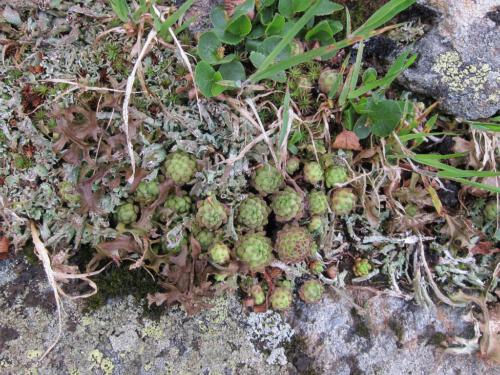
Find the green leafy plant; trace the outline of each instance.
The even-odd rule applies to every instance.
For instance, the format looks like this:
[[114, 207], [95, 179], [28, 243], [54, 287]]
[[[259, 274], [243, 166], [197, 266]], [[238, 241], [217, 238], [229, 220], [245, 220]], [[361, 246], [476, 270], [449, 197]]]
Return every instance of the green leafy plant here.
[[[211, 14], [213, 28], [201, 35], [198, 45], [198, 55], [201, 60], [196, 66], [195, 81], [203, 95], [210, 97], [216, 96], [227, 90], [241, 88], [249, 73], [248, 81], [255, 83], [267, 78], [279, 82], [286, 82], [287, 78], [285, 71], [293, 66], [312, 61], [317, 58], [329, 58], [338, 50], [383, 31], [376, 29], [391, 19], [397, 14], [413, 4], [416, 0], [392, 0], [373, 15], [365, 24], [341, 41], [335, 39], [336, 35], [344, 30], [344, 26], [340, 21], [330, 18], [333, 14], [344, 9], [342, 5], [326, 0], [274, 0], [260, 1], [248, 0], [242, 4], [229, 16], [223, 7], [215, 7]], [[309, 97], [302, 92], [299, 96], [305, 106]], [[309, 44], [309, 51], [303, 53], [301, 42]], [[345, 29], [350, 32], [350, 21]], [[355, 89], [355, 84], [349, 83], [349, 87]], [[213, 67], [220, 65], [218, 71]], [[249, 17], [255, 11], [254, 18]], [[357, 69], [359, 75], [359, 62]]]

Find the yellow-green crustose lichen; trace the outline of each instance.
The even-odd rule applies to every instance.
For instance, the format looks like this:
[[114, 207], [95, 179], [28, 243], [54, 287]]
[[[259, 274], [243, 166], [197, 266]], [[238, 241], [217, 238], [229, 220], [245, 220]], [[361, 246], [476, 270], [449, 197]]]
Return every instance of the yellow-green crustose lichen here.
[[462, 92], [465, 90], [471, 90], [475, 92], [478, 92], [484, 88], [484, 85], [487, 81], [488, 75], [491, 71], [491, 67], [487, 64], [473, 65], [464, 64], [461, 57], [457, 51], [448, 51], [438, 56], [435, 63], [432, 67], [432, 71], [439, 73], [441, 76], [441, 81], [446, 84], [451, 91]]

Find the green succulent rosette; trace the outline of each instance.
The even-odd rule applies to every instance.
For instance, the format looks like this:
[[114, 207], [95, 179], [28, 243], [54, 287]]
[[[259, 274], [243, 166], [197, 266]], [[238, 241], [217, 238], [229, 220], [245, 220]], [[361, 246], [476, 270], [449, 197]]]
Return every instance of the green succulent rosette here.
[[246, 264], [252, 270], [260, 270], [269, 265], [272, 260], [272, 245], [271, 240], [264, 235], [259, 233], [246, 234], [241, 238], [236, 247], [236, 253], [240, 260]]
[[194, 177], [196, 170], [196, 162], [195, 158], [191, 155], [183, 151], [177, 151], [168, 155], [164, 164], [165, 170], [165, 175], [169, 178], [173, 180], [177, 185], [183, 185], [188, 183]]

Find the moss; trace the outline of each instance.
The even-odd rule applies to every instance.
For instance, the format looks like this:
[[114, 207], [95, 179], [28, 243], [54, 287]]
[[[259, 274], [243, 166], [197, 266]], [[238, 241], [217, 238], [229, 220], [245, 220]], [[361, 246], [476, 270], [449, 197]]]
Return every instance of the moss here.
[[97, 285], [98, 289], [97, 293], [86, 300], [86, 310], [94, 310], [103, 306], [109, 298], [121, 297], [131, 295], [137, 300], [146, 304], [145, 296], [158, 290], [158, 286], [151, 276], [144, 269], [131, 270], [125, 265], [119, 267], [113, 266], [93, 278]]
[[388, 327], [392, 330], [396, 337], [398, 342], [400, 343], [403, 341], [404, 335], [404, 329], [402, 324], [396, 320], [395, 319], [391, 319], [388, 323]]
[[368, 339], [372, 336], [371, 335], [370, 330], [368, 325], [364, 318], [360, 315], [358, 313], [354, 307], [352, 310], [351, 308], [351, 315], [353, 319], [354, 323], [353, 325], [354, 333], [359, 336]]
[[446, 340], [447, 336], [444, 333], [440, 332], [436, 332], [431, 336], [427, 342], [427, 345], [430, 345], [438, 347], [442, 347], [442, 343]]
[[36, 265], [40, 265], [39, 260], [34, 251], [34, 245], [30, 243], [30, 244], [25, 246], [23, 249], [23, 255], [28, 264], [35, 266]]

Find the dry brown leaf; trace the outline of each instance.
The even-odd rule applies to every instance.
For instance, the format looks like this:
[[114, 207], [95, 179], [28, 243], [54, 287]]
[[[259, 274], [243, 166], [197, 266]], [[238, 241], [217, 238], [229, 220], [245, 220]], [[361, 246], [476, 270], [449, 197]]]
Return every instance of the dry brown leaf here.
[[360, 151], [362, 148], [359, 142], [359, 139], [355, 133], [344, 129], [341, 133], [336, 136], [335, 140], [332, 145], [333, 148], [348, 150]]
[[9, 245], [10, 245], [8, 237], [2, 236], [0, 238], [0, 260], [6, 259], [8, 256]]

